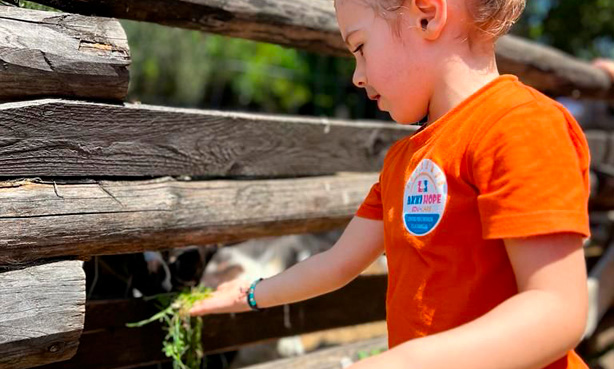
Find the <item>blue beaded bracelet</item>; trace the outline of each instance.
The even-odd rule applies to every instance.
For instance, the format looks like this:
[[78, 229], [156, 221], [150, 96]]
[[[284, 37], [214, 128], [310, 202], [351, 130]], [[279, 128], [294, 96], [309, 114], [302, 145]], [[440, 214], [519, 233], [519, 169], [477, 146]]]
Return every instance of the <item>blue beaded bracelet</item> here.
[[256, 285], [261, 281], [263, 280], [263, 278], [259, 278], [253, 282], [249, 288], [247, 295], [247, 300], [248, 304], [252, 311], [258, 311], [262, 310], [262, 309], [258, 307], [254, 297], [254, 293]]

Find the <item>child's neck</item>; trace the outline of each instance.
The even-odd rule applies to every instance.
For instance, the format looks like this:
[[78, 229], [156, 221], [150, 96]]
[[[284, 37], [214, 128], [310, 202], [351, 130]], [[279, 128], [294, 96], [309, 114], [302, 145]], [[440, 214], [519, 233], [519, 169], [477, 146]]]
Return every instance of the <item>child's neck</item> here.
[[494, 50], [492, 48], [491, 51], [480, 54], [475, 54], [475, 51], [455, 55], [441, 64], [441, 72], [440, 76], [436, 82], [429, 106], [429, 116], [428, 125], [440, 118], [449, 111], [476, 92], [481, 88], [499, 76], [495, 58]]

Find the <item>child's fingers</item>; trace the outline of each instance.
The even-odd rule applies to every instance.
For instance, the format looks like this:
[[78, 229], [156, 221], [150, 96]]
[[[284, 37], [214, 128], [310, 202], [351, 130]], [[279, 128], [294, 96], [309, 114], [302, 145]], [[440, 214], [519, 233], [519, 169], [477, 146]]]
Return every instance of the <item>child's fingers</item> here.
[[190, 316], [196, 316], [210, 314], [214, 314], [236, 312], [240, 312], [249, 311], [249, 307], [247, 304], [247, 300], [240, 294], [231, 291], [231, 292], [216, 291], [209, 297], [195, 303], [190, 310]]
[[194, 316], [226, 312], [225, 309], [228, 309], [231, 302], [226, 298], [221, 297], [213, 295], [214, 296], [196, 302], [190, 310], [190, 315]]

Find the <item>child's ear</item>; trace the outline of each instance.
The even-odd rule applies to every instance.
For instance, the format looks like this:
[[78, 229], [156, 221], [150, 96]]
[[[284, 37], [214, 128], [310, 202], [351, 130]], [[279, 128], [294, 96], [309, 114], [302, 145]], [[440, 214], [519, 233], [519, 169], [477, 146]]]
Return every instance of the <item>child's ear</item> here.
[[417, 26], [424, 35], [425, 39], [433, 41], [439, 38], [447, 22], [447, 0], [411, 0], [413, 10], [415, 10], [416, 17], [415, 21]]

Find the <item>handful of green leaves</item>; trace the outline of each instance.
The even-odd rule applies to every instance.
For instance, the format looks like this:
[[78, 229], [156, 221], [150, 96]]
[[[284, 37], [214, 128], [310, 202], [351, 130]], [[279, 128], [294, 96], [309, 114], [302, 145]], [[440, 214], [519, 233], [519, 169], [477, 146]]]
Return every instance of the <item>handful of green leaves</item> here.
[[167, 332], [163, 344], [163, 351], [166, 356], [173, 359], [173, 369], [200, 369], [202, 361], [204, 355], [202, 345], [201, 336], [203, 325], [202, 317], [191, 317], [188, 312], [194, 303], [205, 298], [210, 297], [212, 290], [201, 285], [178, 293], [153, 296], [160, 304], [160, 311], [148, 319], [139, 322], [126, 324], [127, 327], [140, 327], [155, 321], [159, 321], [164, 323], [164, 328]]

